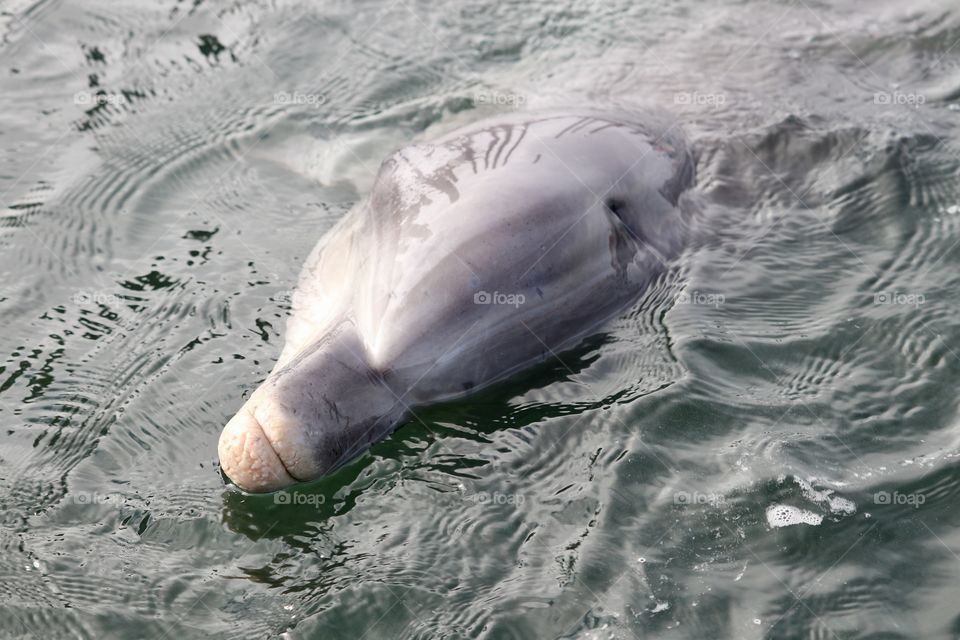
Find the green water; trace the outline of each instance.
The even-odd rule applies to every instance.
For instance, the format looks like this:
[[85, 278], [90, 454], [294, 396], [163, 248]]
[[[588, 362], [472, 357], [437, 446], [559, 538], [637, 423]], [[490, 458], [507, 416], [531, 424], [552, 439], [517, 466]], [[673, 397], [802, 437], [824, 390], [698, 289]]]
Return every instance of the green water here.
[[[960, 426], [953, 388], [960, 375], [960, 11], [952, 1], [890, 2], [448, 2], [13, 2], [0, 16], [0, 638], [690, 638], [960, 638]], [[369, 189], [380, 159], [393, 148], [505, 110], [613, 100], [650, 102], [679, 115], [697, 150], [702, 237], [638, 305], [574, 350], [471, 398], [422, 409], [390, 437], [331, 477], [275, 496], [245, 496], [223, 482], [215, 457], [218, 432], [280, 355], [291, 286], [312, 244]]]

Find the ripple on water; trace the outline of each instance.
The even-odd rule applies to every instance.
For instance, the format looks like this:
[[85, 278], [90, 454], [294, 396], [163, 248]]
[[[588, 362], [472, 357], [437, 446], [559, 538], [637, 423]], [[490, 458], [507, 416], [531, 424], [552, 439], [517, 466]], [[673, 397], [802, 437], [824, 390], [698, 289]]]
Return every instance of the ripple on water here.
[[[935, 637], [960, 628], [944, 618], [957, 577], [952, 509], [959, 494], [954, 383], [959, 202], [955, 131], [958, 14], [945, 4], [927, 0], [908, 10], [884, 0], [867, 12], [853, 2], [805, 8], [754, 3], [700, 9], [683, 5], [507, 3], [434, 7], [381, 3], [140, 5], [29, 3], [0, 14], [4, 50], [0, 174], [0, 272], [8, 286], [0, 296], [0, 391], [6, 436], [0, 456], [0, 626], [56, 637], [172, 636], [437, 637]], [[291, 283], [312, 243], [368, 189], [372, 171], [390, 148], [508, 108], [571, 101], [652, 99], [681, 115], [698, 148], [701, 235], [675, 269], [654, 283], [638, 305], [575, 349], [469, 399], [420, 409], [392, 436], [326, 479], [275, 496], [248, 496], [224, 486], [214, 459], [219, 428], [277, 358]], [[875, 95], [923, 94], [923, 107], [877, 108]], [[820, 522], [780, 527], [770, 513]], [[281, 93], [315, 98], [282, 104]]]

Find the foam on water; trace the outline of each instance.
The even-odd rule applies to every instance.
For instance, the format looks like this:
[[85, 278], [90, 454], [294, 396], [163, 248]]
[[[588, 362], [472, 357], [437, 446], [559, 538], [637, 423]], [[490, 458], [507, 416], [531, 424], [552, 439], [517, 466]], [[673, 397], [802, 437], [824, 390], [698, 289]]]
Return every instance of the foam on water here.
[[814, 488], [811, 483], [799, 477], [795, 477], [794, 480], [800, 487], [804, 497], [816, 503], [823, 504], [828, 507], [833, 514], [838, 515], [851, 515], [856, 512], [856, 504], [849, 499], [839, 496], [834, 495], [835, 491], [831, 489], [827, 489], [819, 490]]
[[814, 512], [788, 505], [772, 505], [767, 508], [766, 513], [767, 522], [770, 527], [775, 528], [804, 524], [816, 526], [822, 524], [823, 516]]

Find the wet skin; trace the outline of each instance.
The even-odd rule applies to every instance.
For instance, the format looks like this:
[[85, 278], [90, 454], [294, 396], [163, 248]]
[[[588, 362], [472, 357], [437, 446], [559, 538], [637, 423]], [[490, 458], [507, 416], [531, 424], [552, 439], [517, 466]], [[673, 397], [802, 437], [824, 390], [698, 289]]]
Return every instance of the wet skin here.
[[224, 428], [218, 447], [222, 469], [237, 486], [252, 492], [270, 491], [325, 475], [390, 433], [411, 407], [465, 395], [573, 345], [632, 304], [682, 250], [690, 232], [683, 193], [695, 179], [693, 157], [677, 127], [650, 115], [587, 110], [520, 113], [479, 122], [428, 143], [407, 146], [384, 160], [370, 195], [323, 237], [305, 263], [294, 298], [284, 349], [273, 371]]

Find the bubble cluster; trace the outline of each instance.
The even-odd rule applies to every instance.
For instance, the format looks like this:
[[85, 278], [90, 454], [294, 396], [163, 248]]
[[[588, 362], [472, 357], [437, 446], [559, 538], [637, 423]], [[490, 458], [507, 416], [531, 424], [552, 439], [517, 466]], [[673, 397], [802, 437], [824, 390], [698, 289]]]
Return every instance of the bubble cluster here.
[[831, 513], [842, 516], [851, 515], [856, 512], [856, 504], [846, 498], [836, 495], [833, 489], [816, 490], [811, 483], [799, 477], [794, 479], [800, 487], [804, 497], [814, 502], [825, 504], [830, 509]]
[[820, 515], [810, 511], [787, 505], [772, 505], [766, 509], [766, 516], [769, 526], [776, 528], [799, 524], [818, 525], [822, 523], [823, 517]]

